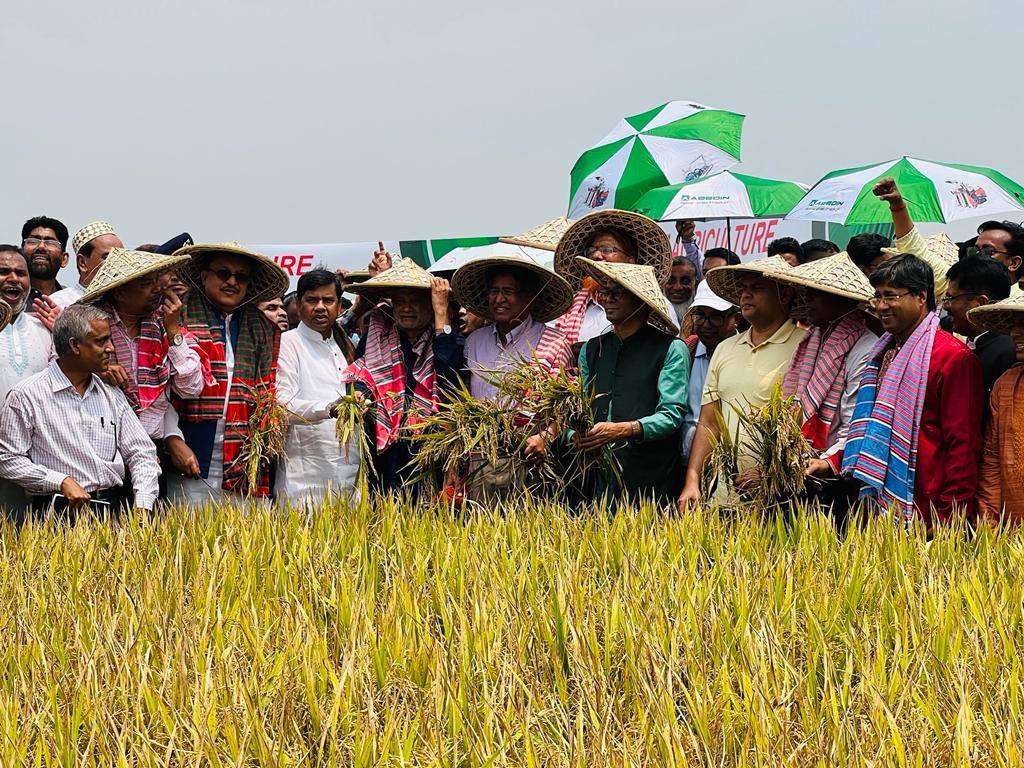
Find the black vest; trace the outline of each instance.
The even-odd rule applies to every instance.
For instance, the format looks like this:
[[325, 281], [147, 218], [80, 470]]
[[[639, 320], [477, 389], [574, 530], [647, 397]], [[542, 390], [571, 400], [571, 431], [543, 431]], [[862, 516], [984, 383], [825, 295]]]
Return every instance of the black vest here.
[[[675, 339], [648, 324], [622, 342], [612, 331], [587, 342], [586, 357], [590, 378], [587, 383], [598, 396], [595, 405], [595, 422], [610, 421], [617, 422], [632, 421], [654, 414], [659, 401], [658, 383], [668, 349]], [[616, 447], [615, 453], [621, 465], [624, 490], [631, 498], [641, 495], [674, 500], [682, 490], [685, 469], [682, 464], [680, 430], [656, 440], [626, 441]], [[612, 418], [608, 418], [609, 403], [613, 409]]]

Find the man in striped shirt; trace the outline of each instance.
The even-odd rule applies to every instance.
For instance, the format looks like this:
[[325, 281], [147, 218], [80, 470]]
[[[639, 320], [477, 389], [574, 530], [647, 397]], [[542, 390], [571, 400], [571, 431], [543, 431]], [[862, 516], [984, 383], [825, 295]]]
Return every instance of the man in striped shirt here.
[[127, 468], [134, 484], [134, 507], [151, 510], [157, 496], [159, 470], [154, 446], [122, 392], [102, 382], [97, 374], [105, 372], [113, 351], [108, 318], [100, 309], [77, 304], [64, 310], [55, 322], [53, 339], [58, 358], [45, 369], [13, 387], [0, 413], [0, 477], [20, 485], [33, 499], [33, 508], [43, 512], [53, 499], [54, 510], [78, 512], [96, 501], [109, 504], [112, 511], [132, 503], [133, 495], [124, 485]]

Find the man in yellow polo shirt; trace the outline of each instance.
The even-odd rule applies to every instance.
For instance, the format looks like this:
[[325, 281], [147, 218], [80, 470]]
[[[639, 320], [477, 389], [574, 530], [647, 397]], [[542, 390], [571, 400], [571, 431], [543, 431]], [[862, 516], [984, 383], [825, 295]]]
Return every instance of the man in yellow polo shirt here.
[[[733, 405], [744, 410], [764, 406], [776, 383], [782, 380], [804, 333], [790, 318], [790, 310], [795, 297], [794, 289], [764, 277], [766, 271], [782, 271], [792, 269], [781, 257], [775, 256], [741, 265], [716, 268], [707, 273], [707, 282], [717, 295], [740, 307], [743, 317], [751, 325], [748, 330], [719, 344], [711, 361], [703, 392], [700, 416], [692, 447], [683, 490], [678, 500], [679, 510], [701, 501], [701, 478], [719, 432], [717, 413], [722, 415], [730, 435], [740, 427], [739, 477], [757, 468], [751, 455], [743, 452], [744, 434]], [[713, 501], [728, 505], [736, 499], [732, 489], [737, 478], [719, 478]]]

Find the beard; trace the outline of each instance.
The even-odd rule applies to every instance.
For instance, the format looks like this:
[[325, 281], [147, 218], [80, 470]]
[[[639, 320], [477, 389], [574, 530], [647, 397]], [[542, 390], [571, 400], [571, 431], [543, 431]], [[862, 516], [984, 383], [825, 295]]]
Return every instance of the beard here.
[[43, 264], [38, 262], [33, 258], [27, 258], [30, 277], [34, 279], [49, 280], [54, 279], [60, 271], [60, 264], [49, 259]]

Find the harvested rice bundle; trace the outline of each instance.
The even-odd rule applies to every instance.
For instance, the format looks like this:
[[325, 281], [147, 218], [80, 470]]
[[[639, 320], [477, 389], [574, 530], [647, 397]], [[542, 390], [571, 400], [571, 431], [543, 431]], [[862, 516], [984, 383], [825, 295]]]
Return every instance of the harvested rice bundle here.
[[494, 400], [478, 400], [473, 397], [465, 383], [460, 382], [447, 390], [447, 399], [439, 404], [437, 412], [426, 416], [410, 429], [410, 437], [419, 445], [414, 461], [424, 477], [440, 466], [446, 477], [461, 474], [472, 457], [480, 457], [493, 463], [519, 454], [528, 436], [517, 422], [517, 412]]
[[[732, 406], [739, 420], [734, 433], [730, 435], [722, 413], [717, 415], [720, 435], [713, 448], [711, 464], [722, 478], [738, 479], [741, 453], [757, 470], [747, 474], [741, 488], [737, 487], [745, 499], [758, 506], [769, 507], [788, 501], [803, 491], [806, 483], [805, 471], [807, 458], [811, 453], [811, 448], [802, 432], [800, 410], [796, 405], [793, 397], [783, 397], [781, 382], [777, 382], [764, 406], [750, 409]], [[741, 431], [746, 433], [742, 441], [739, 436]]]
[[337, 411], [335, 431], [339, 445], [345, 452], [345, 459], [349, 459], [353, 442], [355, 441], [359, 459], [359, 466], [356, 477], [356, 486], [363, 493], [367, 492], [368, 474], [372, 466], [372, 457], [369, 439], [365, 426], [365, 418], [369, 408], [369, 402], [363, 394], [355, 389], [350, 383], [348, 392], [340, 397], [334, 404]]
[[[504, 397], [521, 403], [522, 407], [534, 414], [546, 425], [557, 425], [560, 431], [584, 435], [595, 425], [594, 406], [597, 397], [584, 384], [581, 378], [572, 375], [564, 369], [551, 370], [534, 359], [511, 371], [503, 373], [503, 378], [497, 384]], [[621, 479], [621, 469], [610, 444], [597, 451], [584, 452], [570, 451], [563, 478], [566, 484], [581, 483], [599, 474], [611, 474], [617, 482]]]
[[274, 389], [268, 386], [248, 387], [253, 399], [254, 407], [248, 423], [249, 429], [249, 438], [244, 444], [240, 454], [235, 461], [241, 464], [243, 472], [243, 493], [250, 494], [256, 493], [263, 470], [269, 466], [272, 460], [286, 457], [284, 443], [288, 425], [288, 411], [277, 401]]

